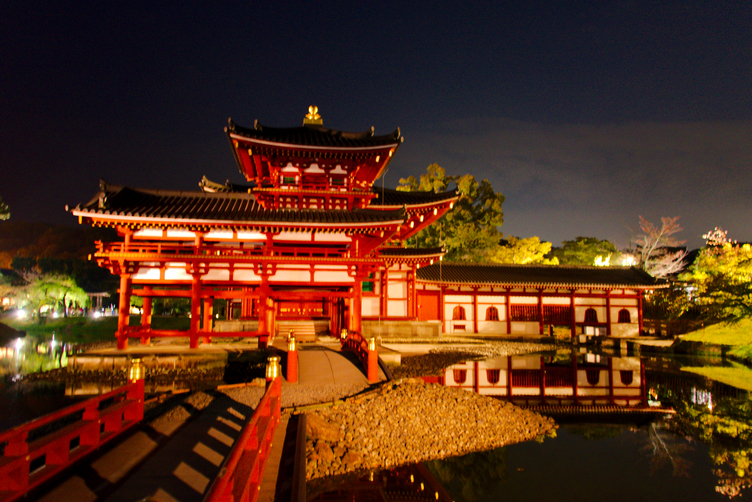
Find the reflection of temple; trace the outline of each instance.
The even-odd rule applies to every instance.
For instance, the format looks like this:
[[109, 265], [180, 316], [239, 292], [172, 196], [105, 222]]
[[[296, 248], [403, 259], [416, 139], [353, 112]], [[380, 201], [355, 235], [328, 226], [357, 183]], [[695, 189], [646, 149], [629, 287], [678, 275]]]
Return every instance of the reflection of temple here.
[[644, 365], [639, 357], [602, 357], [591, 354], [572, 355], [569, 361], [552, 361], [544, 356], [507, 356], [481, 361], [456, 364], [446, 369], [440, 381], [443, 385], [460, 388], [491, 396], [503, 398], [522, 405], [571, 405], [594, 406], [602, 405], [619, 406], [647, 406], [647, 400]]
[[[250, 129], [231, 122], [226, 131], [237, 166], [250, 185], [220, 184], [203, 178], [200, 191], [138, 189], [101, 183], [99, 192], [89, 201], [70, 210], [80, 222], [117, 229], [121, 242], [98, 244], [97, 263], [120, 277], [118, 347], [125, 348], [129, 337], [189, 336], [191, 347], [217, 336], [258, 336], [262, 341], [293, 329], [298, 339], [313, 340], [317, 332], [339, 333], [343, 327], [366, 335], [437, 336], [442, 333], [547, 334], [553, 326], [563, 326], [574, 336], [579, 333], [636, 336], [641, 328], [643, 291], [657, 287], [653, 279], [637, 269], [590, 267], [497, 266], [442, 264], [443, 249], [404, 248], [406, 240], [444, 216], [459, 198], [459, 192], [404, 192], [376, 186], [403, 140], [399, 131], [377, 137], [372, 131], [351, 133], [325, 128], [315, 107], [311, 107], [302, 127], [270, 128], [257, 123]], [[154, 330], [151, 325], [152, 299], [188, 298], [191, 302], [189, 331]], [[144, 299], [141, 325], [129, 326], [129, 306], [131, 295]]]
[[422, 464], [414, 464], [376, 473], [372, 473], [353, 481], [344, 483], [336, 490], [318, 495], [309, 500], [318, 501], [340, 501], [344, 502], [359, 501], [385, 502], [390, 501], [438, 502], [451, 502], [452, 498], [439, 483]]

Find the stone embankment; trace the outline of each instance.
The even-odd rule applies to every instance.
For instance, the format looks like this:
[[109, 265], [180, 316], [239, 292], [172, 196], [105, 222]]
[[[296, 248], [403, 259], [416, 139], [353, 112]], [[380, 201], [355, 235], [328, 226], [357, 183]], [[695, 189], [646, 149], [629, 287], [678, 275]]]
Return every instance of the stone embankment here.
[[307, 479], [314, 479], [357, 471], [376, 470], [496, 448], [541, 437], [546, 434], [555, 435], [555, 425], [553, 420], [504, 402], [465, 391], [422, 382], [416, 378], [383, 385], [378, 391], [351, 398], [342, 404], [308, 413]]
[[536, 352], [556, 350], [556, 345], [527, 342], [490, 342], [476, 347], [447, 348], [433, 349], [427, 354], [411, 356], [402, 356], [400, 366], [392, 367], [391, 370], [395, 378], [419, 377], [424, 376], [436, 376], [441, 375], [443, 370], [449, 366], [465, 361], [489, 359], [495, 357], [514, 355]]

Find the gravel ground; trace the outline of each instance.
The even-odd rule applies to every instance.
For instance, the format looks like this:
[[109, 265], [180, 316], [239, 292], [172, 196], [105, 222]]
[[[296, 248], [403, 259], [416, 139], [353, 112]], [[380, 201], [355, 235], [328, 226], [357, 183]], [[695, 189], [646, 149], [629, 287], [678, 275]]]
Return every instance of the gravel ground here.
[[556, 345], [525, 342], [505, 342], [491, 342], [475, 347], [449, 348], [433, 349], [428, 354], [402, 357], [400, 366], [391, 366], [390, 368], [395, 378], [402, 378], [426, 376], [440, 376], [446, 367], [465, 361], [474, 360], [479, 360], [502, 356], [522, 354], [534, 352], [556, 350]]
[[504, 402], [458, 389], [423, 383], [417, 379], [407, 379], [383, 386], [377, 391], [352, 398], [336, 406], [308, 413], [307, 470], [307, 479], [311, 480], [351, 472], [381, 469], [486, 450], [533, 439], [546, 434], [555, 435], [553, 420]]

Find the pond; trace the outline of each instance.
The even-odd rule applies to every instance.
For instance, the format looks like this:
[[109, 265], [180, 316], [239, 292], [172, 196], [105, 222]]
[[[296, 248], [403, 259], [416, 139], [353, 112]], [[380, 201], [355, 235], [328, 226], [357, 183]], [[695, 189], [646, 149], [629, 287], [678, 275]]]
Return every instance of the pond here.
[[[647, 501], [750, 500], [752, 496], [752, 409], [749, 392], [703, 376], [702, 370], [722, 368], [724, 377], [734, 365], [718, 360], [680, 359], [660, 357], [624, 358], [593, 354], [557, 353], [461, 364], [448, 368], [439, 383], [497, 395], [553, 416], [560, 426], [556, 437], [512, 445], [493, 450], [370, 474], [362, 478], [343, 480], [335, 490], [316, 488], [338, 482], [334, 479], [312, 484], [308, 495], [318, 500], [382, 500], [405, 499], [468, 502], [513, 500], [517, 501]], [[741, 366], [739, 372], [751, 371]]]

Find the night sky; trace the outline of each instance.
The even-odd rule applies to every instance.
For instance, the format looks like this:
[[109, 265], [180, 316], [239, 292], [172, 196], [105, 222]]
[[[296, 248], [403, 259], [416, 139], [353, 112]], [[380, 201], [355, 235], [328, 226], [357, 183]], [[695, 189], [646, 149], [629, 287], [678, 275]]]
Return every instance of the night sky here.
[[309, 105], [316, 104], [328, 128], [386, 134], [399, 127], [405, 140], [385, 176], [385, 186], [396, 187], [400, 177], [423, 174], [430, 163], [438, 163], [451, 174], [472, 173], [505, 195], [503, 233], [521, 237], [538, 236], [555, 244], [580, 235], [607, 239], [624, 248], [638, 230], [638, 215], [657, 221], [662, 216], [679, 216], [689, 248], [702, 245], [701, 235], [718, 225], [739, 241], [752, 241], [752, 1], [485, 2], [321, 2], [301, 4], [290, 2], [39, 2], [7, 0], [0, 7], [0, 160], [3, 174], [0, 196], [11, 208], [11, 220], [76, 224], [63, 207], [88, 201], [96, 192], [99, 179], [134, 187], [195, 190], [203, 174], [212, 180], [242, 182], [223, 131], [229, 116], [240, 125], [300, 126]]

